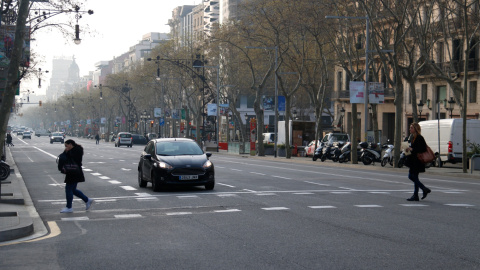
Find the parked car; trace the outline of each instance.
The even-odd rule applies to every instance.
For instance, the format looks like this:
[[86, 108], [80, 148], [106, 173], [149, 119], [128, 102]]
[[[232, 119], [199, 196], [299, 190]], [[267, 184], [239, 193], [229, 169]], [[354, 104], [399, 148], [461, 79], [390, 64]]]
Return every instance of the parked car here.
[[119, 133], [118, 133], [115, 139], [115, 147], [120, 147], [121, 145], [125, 145], [128, 147], [132, 147], [133, 145], [133, 138], [131, 133], [125, 132], [121, 132]]
[[138, 145], [136, 144], [141, 145], [145, 145], [149, 142], [148, 141], [143, 135], [137, 134], [132, 134], [133, 144]]
[[[307, 157], [312, 157], [314, 154], [316, 149], [315, 148], [315, 140], [313, 140], [306, 146], [305, 147], [305, 152]], [[321, 142], [322, 141], [318, 140], [317, 143], [316, 147], [318, 148], [320, 146]]]
[[22, 138], [23, 139], [27, 138], [31, 139], [31, 133], [29, 131], [25, 131], [24, 133], [23, 131]]
[[154, 191], [160, 191], [166, 185], [205, 186], [205, 189], [210, 190], [214, 189], [215, 182], [214, 165], [209, 159], [212, 153], [204, 153], [197, 143], [194, 140], [185, 138], [164, 138], [149, 141], [141, 155], [138, 167], [138, 183], [140, 187], [146, 187], [148, 182], [152, 182], [152, 187]]
[[58, 132], [53, 132], [55, 133], [51, 133], [50, 138], [50, 143], [53, 144], [53, 142], [59, 142], [63, 144], [64, 142], [64, 137], [62, 133]]

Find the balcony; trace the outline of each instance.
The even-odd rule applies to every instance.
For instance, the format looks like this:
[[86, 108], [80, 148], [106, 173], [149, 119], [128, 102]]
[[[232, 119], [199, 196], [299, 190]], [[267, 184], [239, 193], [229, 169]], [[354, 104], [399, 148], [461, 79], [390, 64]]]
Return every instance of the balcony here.
[[[450, 62], [433, 63], [443, 72], [448, 73], [448, 72], [453, 73], [463, 72], [463, 68], [465, 61], [466, 60], [454, 60]], [[473, 58], [468, 60], [468, 72], [478, 72], [479, 70], [479, 59], [477, 58]], [[422, 76], [431, 76], [435, 74], [428, 68], [419, 74]]]

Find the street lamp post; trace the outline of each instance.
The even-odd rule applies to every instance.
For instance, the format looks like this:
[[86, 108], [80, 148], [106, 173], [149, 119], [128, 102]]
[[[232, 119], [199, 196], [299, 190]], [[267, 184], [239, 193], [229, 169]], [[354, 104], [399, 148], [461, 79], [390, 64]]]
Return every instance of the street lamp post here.
[[47, 73], [50, 71], [46, 70], [42, 72], [42, 70], [40, 67], [38, 70], [38, 88], [41, 88], [41, 77], [43, 73], [43, 72]]
[[[274, 156], [276, 159], [277, 155], [277, 148], [278, 128], [278, 81], [277, 74], [276, 74], [275, 75], [275, 117], [274, 135], [275, 133], [274, 140]], [[277, 70], [278, 68], [278, 46], [270, 47], [256, 47], [248, 46], [245, 48], [250, 49], [264, 49], [275, 50], [275, 74]]]
[[220, 87], [219, 76], [219, 66], [200, 66], [194, 65], [193, 68], [216, 68], [217, 70], [217, 83], [216, 88], [217, 92], [216, 99], [216, 107], [217, 105], [216, 112], [216, 136], [217, 144], [216, 149], [217, 147], [217, 152], [219, 152], [219, 120], [220, 116], [219, 111], [219, 91]]
[[420, 101], [417, 105], [419, 113], [419, 117], [418, 120], [420, 123], [422, 116], [422, 110], [424, 105], [422, 100], [420, 100]]
[[342, 107], [340, 111], [341, 121], [342, 121], [341, 126], [341, 133], [345, 132], [344, 131], [344, 121], [345, 109]]
[[[455, 101], [452, 96], [451, 98], [450, 96], [450, 98], [447, 102], [447, 99], [444, 99], [444, 105], [445, 109], [449, 111], [450, 113], [450, 118], [454, 118], [452, 117], [453, 113], [453, 110], [456, 102]], [[447, 108], [447, 104], [448, 102], [448, 106]]]
[[370, 44], [369, 18], [368, 16], [362, 17], [340, 16], [325, 16], [326, 19], [365, 19], [366, 21], [366, 35], [365, 58], [365, 76], [364, 99], [364, 131], [365, 141], [367, 141], [368, 118], [368, 93], [369, 67], [368, 69], [369, 63], [369, 42]]

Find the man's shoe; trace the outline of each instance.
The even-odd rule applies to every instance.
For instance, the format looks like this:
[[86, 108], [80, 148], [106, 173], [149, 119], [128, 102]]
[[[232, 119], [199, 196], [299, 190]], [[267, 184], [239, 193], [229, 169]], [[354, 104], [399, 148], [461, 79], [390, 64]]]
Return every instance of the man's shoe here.
[[94, 201], [95, 200], [89, 199], [88, 200], [86, 203], [86, 210], [89, 210], [91, 206]]
[[60, 212], [61, 213], [73, 213], [73, 208], [68, 208], [67, 207], [63, 208]]
[[426, 187], [423, 191], [423, 195], [421, 199], [422, 199], [422, 200], [426, 198], [429, 193], [431, 193], [431, 190], [427, 188]]
[[409, 201], [419, 201], [419, 197], [414, 195], [414, 196], [411, 197], [405, 200]]

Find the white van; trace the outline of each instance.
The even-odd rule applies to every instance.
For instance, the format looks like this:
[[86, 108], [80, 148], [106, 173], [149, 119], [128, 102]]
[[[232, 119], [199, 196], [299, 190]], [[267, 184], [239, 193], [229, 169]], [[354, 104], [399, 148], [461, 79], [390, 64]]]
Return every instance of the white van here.
[[[442, 164], [446, 162], [455, 163], [462, 162], [463, 144], [463, 119], [458, 118], [456, 119], [447, 119], [423, 121], [419, 122], [421, 129], [421, 133], [427, 144], [432, 150], [436, 154], [440, 153], [440, 157]], [[467, 142], [480, 144], [480, 120], [468, 119], [467, 122], [466, 134]], [[440, 141], [438, 136], [440, 133]]]
[[263, 143], [266, 144], [274, 144], [275, 142], [275, 133], [262, 133], [263, 137]]

